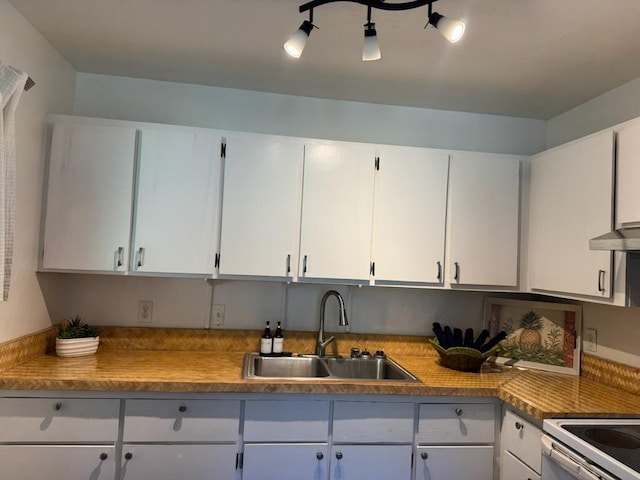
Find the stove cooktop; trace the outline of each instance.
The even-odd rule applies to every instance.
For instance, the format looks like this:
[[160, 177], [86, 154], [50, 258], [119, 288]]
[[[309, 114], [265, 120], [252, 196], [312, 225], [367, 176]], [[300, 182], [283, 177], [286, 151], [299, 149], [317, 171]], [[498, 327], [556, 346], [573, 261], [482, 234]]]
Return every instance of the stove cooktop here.
[[585, 423], [580, 425], [572, 424], [566, 424], [561, 427], [599, 450], [603, 452], [637, 472], [640, 472], [640, 425], [622, 425], [613, 424], [609, 425], [597, 424], [589, 424]]

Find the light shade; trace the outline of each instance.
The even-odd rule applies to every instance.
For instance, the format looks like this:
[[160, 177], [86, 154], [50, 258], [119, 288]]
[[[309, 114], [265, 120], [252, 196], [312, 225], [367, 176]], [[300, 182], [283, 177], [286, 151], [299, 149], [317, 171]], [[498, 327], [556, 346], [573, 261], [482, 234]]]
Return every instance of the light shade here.
[[429, 17], [429, 23], [439, 30], [444, 37], [452, 43], [459, 41], [463, 36], [466, 26], [462, 21], [445, 17], [435, 12]]
[[377, 33], [374, 27], [376, 24], [367, 24], [365, 29], [364, 36], [364, 42], [362, 56], [362, 61], [370, 61], [377, 60], [381, 58], [381, 53], [377, 38]]
[[291, 56], [295, 58], [299, 58], [303, 51], [312, 29], [314, 25], [309, 21], [305, 20], [297, 31], [293, 33], [284, 45], [285, 51]]

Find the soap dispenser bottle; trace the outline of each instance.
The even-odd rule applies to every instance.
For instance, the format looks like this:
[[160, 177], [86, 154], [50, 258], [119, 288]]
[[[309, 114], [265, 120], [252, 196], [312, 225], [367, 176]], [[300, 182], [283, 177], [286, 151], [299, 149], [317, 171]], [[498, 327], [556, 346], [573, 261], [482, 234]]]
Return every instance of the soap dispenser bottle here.
[[280, 354], [283, 352], [284, 336], [282, 330], [281, 323], [282, 322], [278, 321], [276, 331], [273, 340], [273, 354]]
[[263, 334], [261, 338], [261, 342], [260, 353], [263, 354], [271, 354], [273, 350], [273, 339], [271, 333], [270, 326], [270, 322], [267, 320], [265, 329]]

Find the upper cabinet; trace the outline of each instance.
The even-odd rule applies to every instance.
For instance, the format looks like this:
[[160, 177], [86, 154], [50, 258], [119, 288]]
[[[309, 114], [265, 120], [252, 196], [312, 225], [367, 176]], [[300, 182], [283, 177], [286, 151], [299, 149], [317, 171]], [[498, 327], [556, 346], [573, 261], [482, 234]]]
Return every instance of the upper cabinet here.
[[304, 144], [269, 136], [232, 134], [227, 136], [224, 175], [224, 187], [219, 275], [262, 276], [288, 278], [292, 277], [298, 263], [298, 249]]
[[378, 148], [379, 157], [375, 200], [374, 266], [373, 271], [376, 283], [395, 282], [441, 284], [443, 280], [445, 245], [445, 227], [449, 154], [443, 151], [419, 148], [385, 146]]
[[626, 125], [617, 132], [617, 148], [616, 185], [617, 189], [616, 212], [616, 227], [622, 227], [640, 224], [640, 189], [637, 182], [640, 178], [640, 122], [635, 121]]
[[307, 144], [305, 150], [300, 246], [299, 278], [340, 279], [364, 282], [369, 280], [370, 273], [374, 175], [375, 167], [375, 148], [369, 145], [336, 142], [324, 144]]
[[213, 274], [219, 234], [219, 212], [221, 185], [221, 134], [210, 130], [69, 117], [54, 117], [44, 225], [42, 269], [47, 269], [103, 272], [128, 271], [143, 273], [209, 276]]
[[448, 280], [451, 285], [514, 287], [518, 286], [520, 161], [522, 157], [504, 155], [463, 152], [454, 152], [451, 158], [449, 192], [449, 231]]
[[531, 163], [531, 181], [529, 221], [529, 278], [531, 289], [607, 298], [611, 296], [611, 281], [612, 253], [607, 251], [591, 251], [588, 240], [612, 229], [614, 152], [614, 133], [609, 131], [584, 138], [533, 157]]
[[136, 143], [136, 128], [129, 126], [118, 126], [99, 124], [67, 123], [56, 123], [53, 127], [50, 151], [49, 172], [45, 208], [44, 235], [42, 240], [43, 254], [40, 265], [44, 269], [123, 272], [127, 270], [129, 254]]
[[143, 127], [141, 134], [133, 239], [132, 269], [138, 272], [209, 275], [213, 274], [218, 237], [221, 178], [221, 135], [213, 130], [158, 126], [154, 127]]

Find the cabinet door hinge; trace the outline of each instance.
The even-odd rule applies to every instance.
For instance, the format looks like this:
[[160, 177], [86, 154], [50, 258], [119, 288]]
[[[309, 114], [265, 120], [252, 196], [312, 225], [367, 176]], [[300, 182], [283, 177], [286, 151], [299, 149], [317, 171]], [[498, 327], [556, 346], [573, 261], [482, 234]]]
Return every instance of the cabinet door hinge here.
[[236, 456], [236, 464], [235, 466], [236, 470], [244, 468], [243, 467], [243, 453], [238, 453]]
[[370, 274], [373, 276], [375, 276], [375, 262], [371, 262], [370, 265]]
[[221, 149], [220, 154], [221, 158], [226, 158], [226, 144], [225, 142], [221, 142]]
[[411, 457], [411, 468], [413, 468], [415, 455], [414, 452], [412, 452]]
[[378, 171], [379, 171], [380, 167], [380, 158], [381, 157], [377, 156], [375, 158], [375, 170]]
[[218, 268], [220, 264], [220, 254], [216, 253], [215, 255], [214, 264], [214, 268]]

